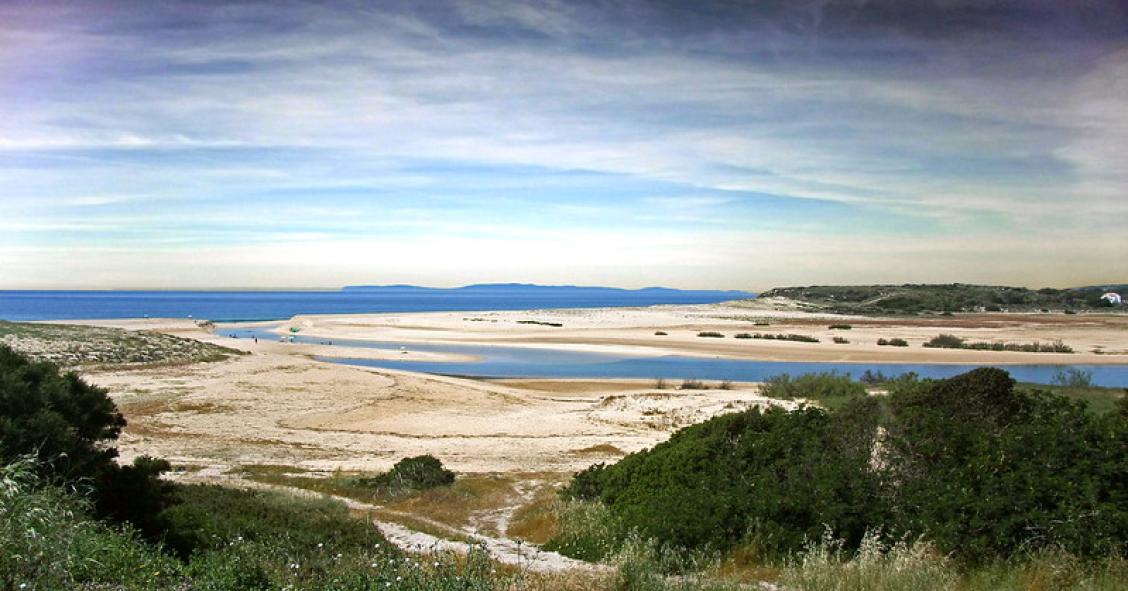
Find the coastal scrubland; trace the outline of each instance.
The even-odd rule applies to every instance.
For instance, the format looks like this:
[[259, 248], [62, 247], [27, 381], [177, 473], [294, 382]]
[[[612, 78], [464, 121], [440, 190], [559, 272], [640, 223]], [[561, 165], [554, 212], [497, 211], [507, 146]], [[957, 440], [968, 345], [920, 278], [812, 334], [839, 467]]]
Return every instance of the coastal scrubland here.
[[[99, 503], [96, 488], [62, 484], [50, 475], [48, 457], [7, 456], [12, 508], [46, 506], [32, 497], [44, 493], [66, 508], [59, 522], [50, 564], [71, 565], [27, 580], [32, 588], [308, 589], [425, 588], [514, 589], [1119, 589], [1128, 576], [1123, 554], [1107, 543], [1117, 501], [1100, 482], [1125, 472], [1101, 446], [1117, 440], [1114, 418], [1123, 414], [1124, 389], [1095, 387], [1085, 371], [1062, 372], [1054, 385], [1015, 384], [985, 399], [1017, 402], [1016, 422], [1001, 426], [971, 419], [947, 431], [920, 408], [898, 402], [938, 384], [911, 376], [825, 374], [778, 376], [761, 385], [685, 378], [662, 380], [465, 379], [335, 365], [309, 358], [327, 350], [270, 340], [230, 339], [183, 320], [168, 329], [154, 321], [114, 323], [247, 353], [209, 362], [70, 364], [94, 390], [104, 389], [127, 424], [117, 426], [115, 466], [130, 475], [105, 488], [155, 494], [130, 514]], [[530, 312], [481, 313], [482, 323], [451, 314], [302, 317], [278, 325], [327, 339], [426, 340], [633, 352], [820, 359], [1005, 360], [1057, 359], [1056, 354], [921, 347], [936, 334], [952, 334], [968, 342], [1066, 342], [1078, 351], [1061, 357], [1114, 363], [1128, 347], [1118, 315], [1013, 314], [886, 318], [851, 316], [847, 330], [832, 316], [781, 311], [778, 302], [627, 310], [536, 311], [535, 317], [562, 327], [523, 324]], [[947, 483], [1034, 488], [1011, 508], [1028, 512], [1014, 518], [1003, 493], [980, 495], [999, 502], [974, 509], [990, 517], [972, 528], [1013, 528], [953, 551], [962, 526], [910, 528], [891, 498], [873, 492], [873, 484], [897, 481], [877, 468], [894, 466], [898, 422], [907, 416], [932, 427], [929, 444], [975, 450], [967, 463], [1008, 478], [993, 485], [970, 469], [937, 467]], [[669, 483], [696, 483], [702, 491], [686, 509], [667, 510], [672, 526], [740, 516], [724, 498], [732, 491], [709, 480], [742, 461], [752, 477], [766, 469], [787, 477], [765, 490], [765, 514], [727, 529], [731, 537], [699, 544], [679, 531], [657, 534], [625, 517], [647, 514], [571, 493], [589, 466], [602, 464], [609, 474], [653, 455], [668, 442], [691, 442], [675, 454], [686, 467], [715, 466], [702, 473], [672, 468], [634, 498], [655, 507], [681, 498]], [[302, 521], [291, 514], [334, 515], [374, 535], [371, 548], [331, 547], [337, 519]], [[698, 333], [750, 334], [769, 317], [774, 332], [818, 337], [819, 343], [697, 337]], [[408, 459], [441, 477], [435, 486], [390, 486], [396, 463]], [[1048, 494], [1034, 458], [1083, 460], [1060, 470], [1064, 494]], [[717, 440], [686, 435], [755, 414], [761, 429], [728, 430]], [[12, 519], [5, 543], [27, 544], [28, 520]], [[280, 538], [270, 519], [227, 518], [226, 510], [249, 516], [269, 514], [298, 533]], [[851, 515], [855, 528], [806, 526], [828, 515]], [[835, 457], [837, 441], [852, 441], [854, 455], [829, 467], [819, 462]], [[957, 515], [952, 499], [920, 515]], [[732, 455], [732, 443], [752, 446], [755, 462]], [[1074, 492], [1073, 514], [1050, 503]], [[911, 347], [877, 347], [877, 338], [904, 339]], [[785, 513], [766, 501], [796, 495]], [[114, 567], [73, 566], [86, 555]], [[920, 506], [931, 487], [914, 480]], [[395, 571], [371, 566], [380, 560], [399, 560]], [[560, 553], [598, 559], [597, 563], [570, 562]], [[1017, 530], [1018, 549], [999, 548]], [[1056, 522], [1050, 529], [1036, 525], [1043, 516]], [[832, 342], [849, 329], [849, 344]], [[813, 490], [829, 482], [830, 496]], [[1031, 506], [1045, 513], [1029, 520]]]
[[28, 323], [17, 323], [0, 320], [0, 342], [37, 359], [50, 361], [65, 366], [85, 366], [101, 364], [181, 364], [222, 360], [243, 353], [234, 349], [193, 339], [179, 337], [156, 331], [133, 331], [116, 328], [80, 325]]
[[1034, 290], [1020, 287], [955, 284], [922, 284], [790, 287], [774, 288], [760, 294], [760, 298], [787, 298], [817, 309], [833, 313], [871, 315], [972, 312], [1058, 312], [1085, 310], [1111, 311], [1119, 307], [1100, 297], [1110, 289], [1123, 291], [1126, 286], [1100, 286], [1064, 289], [1046, 288]]

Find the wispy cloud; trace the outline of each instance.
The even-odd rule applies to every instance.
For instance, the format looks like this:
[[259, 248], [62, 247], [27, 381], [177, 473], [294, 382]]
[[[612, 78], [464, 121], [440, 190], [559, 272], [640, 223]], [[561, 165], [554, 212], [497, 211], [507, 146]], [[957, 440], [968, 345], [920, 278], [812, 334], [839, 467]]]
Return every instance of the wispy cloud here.
[[[1055, 266], [1025, 268], [1011, 249], [985, 250], [977, 260], [941, 247], [973, 230], [1006, 239], [1083, 241], [1097, 232], [1123, 251], [1128, 138], [1126, 14], [1120, 2], [880, 2], [759, 3], [561, 2], [204, 3], [158, 2], [141, 12], [122, 2], [7, 2], [0, 12], [0, 207], [8, 233], [0, 246], [41, 249], [41, 265], [3, 266], [0, 286], [51, 285], [49, 241], [65, 242], [81, 260], [85, 249], [122, 241], [214, 248], [213, 267], [240, 267], [240, 273], [190, 271], [196, 279], [251, 284], [242, 253], [277, 238], [352, 266], [318, 280], [306, 272], [294, 282], [328, 284], [369, 273], [401, 273], [444, 284], [453, 276], [431, 244], [479, 254], [457, 262], [458, 271], [533, 281], [566, 268], [575, 281], [762, 287], [796, 275], [795, 270], [724, 255], [725, 273], [693, 272], [689, 261], [664, 280], [639, 270], [677, 258], [678, 247], [789, 227], [795, 237], [771, 243], [835, 255], [797, 259], [805, 281], [818, 281], [843, 264], [927, 266], [936, 281], [1023, 267], [1019, 282], [1061, 284], [1066, 278]], [[599, 256], [584, 265], [565, 236], [586, 228], [612, 235], [665, 236], [677, 244], [650, 244], [651, 260], [639, 259], [639, 250], [599, 237]], [[387, 233], [414, 246], [376, 267], [332, 250], [368, 233]], [[141, 265], [139, 256], [122, 258], [121, 268], [138, 286], [175, 266]], [[915, 264], [902, 255], [858, 250], [860, 243], [888, 244], [890, 235], [912, 240]], [[1119, 259], [1085, 257], [1092, 276], [1128, 275]], [[846, 252], [834, 251], [848, 232], [861, 233]], [[537, 252], [539, 266], [525, 266], [517, 252]], [[464, 241], [488, 239], [499, 245], [486, 251]], [[96, 285], [94, 270], [68, 275]], [[538, 235], [553, 236], [546, 247], [524, 242]], [[800, 255], [771, 248], [778, 260]], [[1003, 242], [978, 241], [983, 250]]]

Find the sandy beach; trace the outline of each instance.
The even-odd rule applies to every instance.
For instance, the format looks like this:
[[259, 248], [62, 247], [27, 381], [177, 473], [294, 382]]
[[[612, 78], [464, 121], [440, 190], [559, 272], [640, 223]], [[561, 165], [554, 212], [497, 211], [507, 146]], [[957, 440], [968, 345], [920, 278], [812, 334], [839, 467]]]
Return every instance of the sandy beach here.
[[[465, 360], [463, 355], [304, 344], [222, 337], [192, 320], [143, 319], [88, 323], [137, 330], [155, 330], [251, 352], [227, 361], [152, 368], [100, 370], [88, 373], [89, 380], [108, 388], [130, 422], [120, 445], [124, 456], [156, 455], [215, 474], [248, 464], [285, 464], [313, 470], [383, 470], [402, 457], [430, 452], [460, 472], [569, 472], [662, 442], [673, 430], [723, 412], [774, 403], [759, 396], [757, 384], [735, 384], [731, 390], [688, 391], [656, 388], [654, 380], [475, 380], [340, 365], [313, 360], [318, 355], [446, 361]], [[944, 363], [1128, 363], [1128, 317], [1113, 315], [962, 315], [953, 317], [853, 318], [789, 311], [784, 303], [731, 304], [615, 309], [304, 316], [266, 326], [325, 339], [363, 339], [412, 343], [492, 344], [655, 355], [672, 354], [767, 360]], [[970, 339], [1013, 342], [1062, 341], [1075, 349], [1075, 354], [993, 352], [921, 348], [920, 343], [942, 332]], [[740, 332], [798, 333], [820, 338], [819, 344], [732, 338]], [[878, 338], [905, 338], [910, 347], [877, 347]], [[726, 338], [698, 338], [699, 331], [720, 331]], [[830, 324], [850, 324], [850, 330], [831, 330]], [[834, 335], [850, 339], [848, 344], [833, 344]]]
[[[723, 304], [621, 308], [487, 312], [455, 312], [402, 314], [298, 316], [278, 326], [282, 332], [297, 328], [303, 335], [335, 339], [368, 339], [377, 341], [507, 345], [646, 355], [682, 355], [775, 361], [833, 361], [906, 363], [1077, 364], [1128, 364], [1128, 315], [974, 314], [896, 318], [854, 317], [796, 311], [787, 301], [752, 301]], [[921, 344], [940, 334], [953, 334], [972, 342], [1045, 343], [1060, 341], [1075, 349], [1073, 354], [1005, 352], [922, 348]], [[798, 334], [818, 338], [818, 343], [733, 338], [740, 333]], [[906, 339], [908, 347], [877, 346], [878, 339]], [[721, 332], [725, 338], [699, 338], [702, 331]], [[830, 329], [835, 324], [848, 324], [849, 330]], [[846, 344], [833, 343], [834, 336], [849, 340]]]
[[[622, 379], [471, 379], [339, 364], [316, 359], [323, 356], [424, 361], [470, 361], [472, 356], [442, 352], [442, 345], [480, 344], [640, 355], [681, 355], [756, 360], [933, 363], [1128, 363], [1128, 315], [996, 314], [898, 318], [845, 317], [797, 311], [786, 302], [757, 301], [726, 304], [556, 310], [304, 316], [253, 325], [269, 338], [235, 338], [223, 335], [252, 325], [219, 325], [192, 319], [140, 319], [78, 322], [93, 326], [157, 332], [242, 351], [223, 360], [154, 364], [82, 366], [84, 378], [107, 389], [129, 422], [117, 444], [123, 462], [144, 454], [168, 459], [176, 468], [169, 478], [244, 487], [278, 487], [295, 494], [314, 494], [263, 474], [297, 475], [301, 478], [384, 471], [403, 458], [430, 453], [459, 475], [462, 492], [449, 492], [462, 509], [447, 512], [445, 501], [411, 499], [389, 506], [349, 505], [370, 519], [374, 510], [381, 531], [400, 546], [455, 544], [470, 538], [487, 545], [499, 560], [522, 563], [521, 534], [509, 531], [515, 515], [525, 507], [544, 507], [575, 471], [659, 444], [678, 429], [724, 413], [775, 405], [791, 409], [803, 402], [765, 399], [758, 383], [705, 382], [709, 389], [679, 390], [680, 383]], [[1077, 354], [1022, 353], [922, 348], [920, 344], [943, 332], [973, 341], [1064, 342]], [[818, 343], [738, 339], [734, 335], [757, 332], [818, 337]], [[557, 570], [576, 566], [558, 554], [538, 553], [537, 570]], [[339, 344], [352, 339], [396, 343], [383, 349]], [[901, 348], [876, 345], [878, 339], [903, 338], [911, 345]], [[313, 344], [281, 339], [295, 330]], [[698, 337], [704, 331], [722, 333], [723, 338]], [[411, 346], [424, 343], [432, 345], [427, 352]]]

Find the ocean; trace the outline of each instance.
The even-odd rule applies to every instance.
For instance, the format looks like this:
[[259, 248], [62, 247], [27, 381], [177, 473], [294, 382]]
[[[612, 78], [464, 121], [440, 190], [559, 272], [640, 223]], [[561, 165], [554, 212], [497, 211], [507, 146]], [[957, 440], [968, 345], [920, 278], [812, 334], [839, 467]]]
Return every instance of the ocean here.
[[629, 290], [515, 285], [511, 286], [495, 285], [452, 289], [430, 289], [398, 286], [348, 289], [336, 291], [0, 291], [0, 319], [16, 321], [135, 318], [139, 317], [194, 318], [225, 322], [287, 319], [297, 314], [349, 314], [389, 312], [470, 311], [647, 306], [661, 304], [703, 304], [755, 296], [751, 293], [718, 291], [688, 291], [657, 289]]

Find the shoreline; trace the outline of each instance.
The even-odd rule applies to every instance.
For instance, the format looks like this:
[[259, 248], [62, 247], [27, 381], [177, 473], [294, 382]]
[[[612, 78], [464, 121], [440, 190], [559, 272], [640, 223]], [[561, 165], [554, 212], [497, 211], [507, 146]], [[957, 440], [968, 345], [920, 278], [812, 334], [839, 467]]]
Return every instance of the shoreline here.
[[[443, 312], [319, 315], [300, 315], [278, 324], [279, 330], [298, 329], [300, 334], [316, 338], [378, 341], [394, 343], [425, 343], [432, 346], [500, 346], [649, 357], [669, 355], [754, 361], [961, 365], [966, 364], [1014, 365], [1128, 365], [1128, 315], [1095, 315], [1056, 317], [1040, 314], [973, 314], [949, 317], [852, 317], [756, 309], [745, 303], [739, 306], [717, 304], [631, 308], [599, 308], [487, 312], [479, 313]], [[1043, 353], [926, 348], [921, 344], [939, 334], [955, 334], [971, 342], [1051, 343], [1059, 340], [1072, 347], [1075, 353]], [[820, 339], [815, 343], [733, 337], [742, 333], [799, 334]], [[879, 339], [905, 338], [909, 347], [877, 346]], [[721, 332], [725, 338], [700, 337], [700, 332]], [[851, 324], [851, 330], [830, 330], [832, 324]], [[847, 338], [848, 344], [834, 344], [833, 337]]]
[[[849, 316], [782, 310], [769, 304], [758, 306], [753, 302], [635, 307], [540, 309], [525, 310], [299, 315], [286, 320], [230, 323], [191, 319], [135, 318], [131, 319], [52, 321], [46, 323], [105, 326], [135, 330], [156, 330], [193, 338], [209, 332], [204, 328], [269, 328], [279, 336], [295, 328], [301, 336], [331, 341], [350, 340], [442, 346], [498, 346], [644, 357], [677, 356], [773, 362], [958, 365], [1128, 365], [1128, 315], [1112, 314], [1056, 315], [1041, 313], [993, 313], [922, 317], [879, 317]], [[283, 346], [321, 357], [471, 362], [476, 356], [445, 352], [401, 351], [363, 347], [288, 343]], [[939, 334], [955, 334], [971, 342], [1046, 343], [1061, 341], [1073, 348], [1075, 353], [1041, 353], [922, 347], [923, 342]], [[733, 337], [740, 333], [798, 334], [820, 339], [817, 343]], [[877, 339], [904, 338], [909, 347], [877, 346]], [[721, 332], [725, 338], [699, 337], [699, 332]], [[850, 324], [851, 330], [832, 330], [829, 325]], [[833, 337], [848, 339], [848, 344], [834, 344]], [[242, 339], [221, 339], [228, 346]]]

